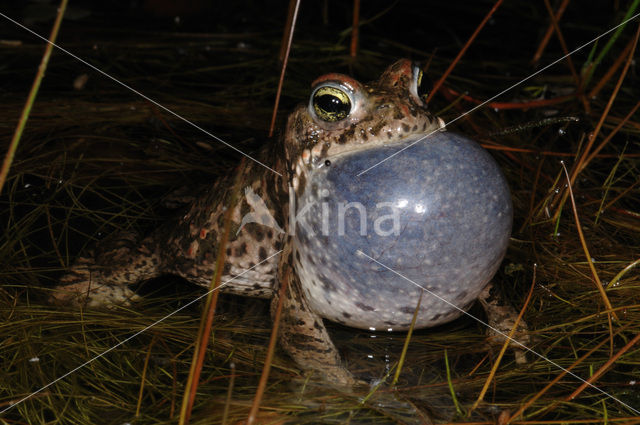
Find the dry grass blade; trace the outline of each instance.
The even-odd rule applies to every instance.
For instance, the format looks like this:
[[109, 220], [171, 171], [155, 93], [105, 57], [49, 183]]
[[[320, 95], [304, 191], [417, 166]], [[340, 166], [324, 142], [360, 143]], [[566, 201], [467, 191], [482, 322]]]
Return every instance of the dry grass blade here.
[[235, 205], [242, 188], [240, 186], [242, 179], [242, 170], [246, 160], [243, 157], [236, 171], [236, 180], [232, 189], [228, 207], [224, 215], [224, 225], [217, 252], [215, 272], [211, 282], [203, 311], [198, 337], [194, 351], [193, 359], [187, 383], [182, 405], [179, 424], [184, 425], [188, 424], [191, 416], [191, 412], [194, 404], [201, 373], [204, 363], [204, 358], [208, 348], [208, 344], [220, 290], [221, 280], [226, 257], [226, 253], [227, 243], [231, 228], [232, 221], [231, 217], [235, 209], [230, 206]]
[[621, 54], [617, 56], [613, 64], [608, 68], [606, 72], [603, 76], [593, 88], [589, 92], [587, 97], [590, 99], [596, 98], [622, 64], [624, 63], [628, 56], [634, 44], [634, 40], [632, 38], [621, 53]]
[[634, 115], [640, 106], [640, 100], [636, 104], [629, 112], [616, 126], [607, 136], [590, 154], [586, 159], [584, 163], [591, 163], [594, 159], [600, 152], [627, 123]]
[[356, 58], [358, 49], [359, 34], [360, 16], [360, 0], [353, 0], [353, 17], [351, 37], [350, 50], [350, 54], [351, 58]]
[[291, 32], [294, 26], [294, 16], [297, 5], [297, 0], [290, 0], [289, 2], [286, 22], [284, 26], [284, 30], [280, 46], [279, 56], [278, 57], [280, 62], [284, 61], [287, 54], [287, 46], [289, 45], [288, 41], [290, 37]]
[[591, 153], [591, 148], [596, 139], [599, 134], [605, 120], [619, 91], [626, 76], [633, 59], [640, 35], [640, 24], [639, 24], [633, 41], [633, 45], [630, 50], [624, 67], [621, 73], [618, 81], [614, 89], [607, 105], [601, 116], [601, 117], [593, 132], [588, 139], [588, 143], [584, 150], [582, 156], [574, 168], [571, 180], [573, 185], [578, 175], [588, 165]]
[[533, 65], [538, 63], [547, 45], [550, 40], [555, 28], [562, 17], [570, 1], [571, 0], [562, 0], [562, 2], [559, 6], [555, 14], [552, 14], [552, 23], [548, 27], [533, 57], [532, 61]]
[[434, 85], [425, 102], [428, 104], [433, 97], [438, 91], [444, 82], [466, 52], [477, 36], [485, 25], [494, 14], [497, 9], [499, 8], [503, 1], [504, 0], [497, 0], [496, 2], [480, 23], [462, 48], [446, 70]]
[[0, 172], [0, 192], [1, 194], [13, 162], [15, 154], [21, 138], [42, 81], [43, 80], [60, 26], [67, 7], [68, 0], [62, 0], [58, 8], [56, 18], [46, 45], [39, 67], [19, 120], [3, 162]]
[[407, 333], [405, 341], [395, 373], [391, 385], [392, 387], [396, 385], [398, 381], [404, 363], [411, 338], [417, 318], [421, 303], [424, 291], [420, 291], [420, 296], [412, 318], [411, 324]]
[[225, 403], [221, 421], [222, 425], [226, 425], [228, 420], [229, 413], [233, 392], [235, 381], [235, 364], [232, 362], [230, 365], [231, 372], [227, 394], [227, 397]]
[[[608, 53], [609, 54], [611, 49], [621, 34], [624, 29], [624, 26], [621, 26], [615, 31], [589, 67], [586, 77], [586, 81], [589, 81], [597, 66], [599, 66]], [[631, 4], [628, 7], [625, 14], [622, 19], [623, 22], [631, 18], [636, 18], [639, 16], [638, 14], [634, 15], [640, 5], [640, 0], [632, 0]]]
[[470, 409], [470, 412], [474, 411], [483, 400], [486, 393], [490, 385], [494, 378], [498, 368], [505, 353], [511, 342], [525, 311], [526, 311], [532, 296], [535, 286], [537, 265], [534, 265], [532, 283], [529, 292], [512, 328], [509, 333], [507, 338], [506, 338], [486, 380], [478, 397]]
[[300, 6], [300, 0], [295, 0], [295, 6], [287, 21], [290, 26], [285, 29], [284, 33], [286, 36], [286, 41], [283, 36], [283, 43], [287, 42], [284, 51], [284, 56], [282, 60], [281, 72], [273, 108], [270, 127], [269, 128], [269, 137], [272, 137], [274, 132], [277, 113], [279, 107], [280, 99], [286, 71], [291, 49], [298, 13]]
[[[569, 372], [581, 364], [600, 348], [608, 342], [608, 339], [604, 339], [597, 344], [574, 362], [552, 380], [542, 389], [525, 403], [507, 420], [507, 423], [517, 423], [519, 422], [512, 422], [519, 417], [541, 397], [555, 385], [563, 379], [566, 375]], [[545, 407], [544, 410], [549, 410], [553, 408], [557, 402], [553, 402], [550, 406]], [[618, 335], [623, 332], [625, 328], [623, 327], [617, 331], [615, 335]]]
[[[497, 102], [493, 101], [485, 104], [488, 107], [497, 110], [526, 110], [538, 108], [545, 108], [558, 105], [570, 101], [574, 99], [576, 95], [572, 94], [570, 95], [560, 96], [553, 98], [534, 100], [530, 100], [523, 102]], [[444, 88], [449, 94], [453, 95], [477, 105], [485, 103], [484, 102], [468, 95], [459, 93], [455, 90], [446, 87]]]
[[[639, 23], [635, 36], [632, 47], [627, 58], [627, 60], [616, 85], [602, 114], [593, 132], [589, 135], [587, 144], [581, 156], [574, 166], [572, 170], [570, 181], [571, 185], [575, 184], [575, 182], [580, 172], [586, 168], [589, 162], [588, 160], [591, 153], [591, 148], [599, 134], [604, 122], [608, 115], [626, 76], [629, 68], [632, 62], [640, 33], [640, 25]], [[569, 193], [565, 190], [554, 216], [555, 221], [558, 217], [563, 205]]]
[[[566, 44], [565, 40], [559, 27], [558, 22], [549, 2], [549, 0], [544, 0], [544, 3], [552, 23], [555, 32], [559, 42], [562, 48], [564, 55], [566, 55], [566, 61], [569, 68], [571, 72], [577, 90], [579, 90], [581, 85], [580, 78], [577, 73], [572, 59], [570, 55], [568, 55], [569, 51]], [[583, 99], [586, 106], [587, 104], [586, 100]]]
[[455, 389], [453, 385], [451, 374], [451, 370], [448, 357], [447, 351], [445, 348], [444, 352], [445, 366], [448, 387], [454, 405], [458, 414], [458, 415], [462, 415], [463, 411], [461, 406], [456, 395]]
[[[564, 171], [567, 179], [568, 191], [571, 201], [576, 227], [587, 262], [591, 271], [593, 280], [597, 290], [599, 291], [602, 299], [607, 309], [607, 315], [612, 317], [618, 321], [618, 317], [614, 310], [606, 293], [603, 285], [596, 270], [583, 233], [576, 206], [571, 183], [568, 172], [563, 162], [561, 162]], [[613, 331], [609, 322], [611, 338], [612, 339]]]
[[639, 333], [633, 338], [603, 365], [585, 382], [578, 387], [573, 393], [566, 397], [566, 401], [571, 400], [578, 396], [584, 389], [591, 385], [595, 382], [605, 373], [610, 369], [620, 356], [621, 356], [634, 346], [640, 339], [640, 333]]
[[135, 415], [137, 418], [140, 414], [140, 410], [142, 402], [147, 373], [150, 359], [152, 351], [152, 348], [156, 341], [155, 336], [150, 343], [145, 359], [144, 363], [143, 370], [140, 381], [140, 388], [138, 396], [138, 401], [136, 407], [136, 411]]
[[289, 281], [289, 276], [286, 272], [279, 290], [281, 295], [280, 295], [273, 319], [273, 324], [266, 357], [263, 367], [258, 386], [256, 390], [255, 395], [246, 423], [248, 425], [253, 425], [257, 419], [260, 406], [264, 395], [275, 350], [278, 334], [280, 320], [285, 297], [287, 296]]
[[616, 274], [607, 287], [607, 289], [611, 287], [618, 286], [620, 283], [620, 281], [624, 275], [632, 269], [640, 264], [640, 258], [625, 266], [618, 274]]

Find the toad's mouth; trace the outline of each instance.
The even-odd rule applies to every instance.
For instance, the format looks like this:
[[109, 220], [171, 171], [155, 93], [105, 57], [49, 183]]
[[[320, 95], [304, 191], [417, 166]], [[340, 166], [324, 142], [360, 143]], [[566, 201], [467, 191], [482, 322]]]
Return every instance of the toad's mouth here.
[[[474, 300], [495, 272], [505, 252], [510, 232], [512, 216], [510, 195], [504, 178], [492, 157], [473, 141], [449, 132], [438, 132], [415, 144], [421, 136], [405, 139], [402, 143], [346, 152], [331, 157], [330, 164], [312, 171], [305, 189], [297, 201], [298, 214], [291, 226], [296, 252], [296, 269], [313, 308], [327, 318], [358, 328], [385, 327], [400, 330], [408, 328], [423, 287], [437, 296], [424, 293], [416, 327], [426, 327], [449, 321]], [[363, 252], [393, 270], [388, 270], [356, 252]], [[408, 146], [401, 154], [387, 161], [383, 161], [398, 150], [398, 146]], [[377, 163], [381, 163], [361, 175], [357, 174]], [[442, 297], [456, 307], [437, 298]]]
[[383, 137], [379, 138], [371, 139], [364, 143], [357, 145], [336, 145], [328, 150], [319, 165], [322, 169], [322, 164], [328, 160], [332, 162], [345, 156], [351, 155], [359, 152], [365, 155], [370, 152], [373, 156], [380, 149], [395, 149], [396, 151], [387, 152], [387, 156], [394, 156], [399, 151], [409, 149], [412, 145], [422, 143], [428, 143], [430, 138], [435, 134], [446, 131], [444, 122], [438, 117], [438, 127], [431, 126], [422, 132], [409, 134], [399, 137], [388, 139]]

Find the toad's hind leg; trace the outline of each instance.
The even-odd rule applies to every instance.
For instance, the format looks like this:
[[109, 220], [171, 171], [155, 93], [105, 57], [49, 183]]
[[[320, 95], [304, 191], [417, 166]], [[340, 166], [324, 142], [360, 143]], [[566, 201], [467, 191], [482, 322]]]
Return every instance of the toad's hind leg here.
[[120, 231], [106, 238], [84, 256], [78, 259], [68, 273], [60, 279], [60, 286], [56, 287], [50, 298], [52, 302], [62, 304], [81, 305], [95, 307], [114, 305], [125, 305], [139, 298], [129, 285], [157, 276], [159, 272], [160, 263], [156, 248], [150, 237], [140, 242], [137, 234], [129, 231]]

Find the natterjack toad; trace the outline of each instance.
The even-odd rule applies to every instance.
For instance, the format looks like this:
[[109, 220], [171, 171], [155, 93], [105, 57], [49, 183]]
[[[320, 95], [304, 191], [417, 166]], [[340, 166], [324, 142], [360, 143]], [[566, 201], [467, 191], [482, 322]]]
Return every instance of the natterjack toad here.
[[[490, 325], [507, 332], [513, 323], [514, 309], [498, 301], [488, 285], [504, 256], [511, 230], [512, 210], [508, 186], [494, 159], [475, 142], [444, 130], [442, 121], [430, 114], [423, 100], [422, 71], [406, 59], [391, 65], [375, 83], [363, 84], [342, 74], [328, 74], [314, 81], [309, 101], [291, 113], [282, 141], [268, 146], [260, 160], [272, 169], [248, 160], [238, 176], [230, 176], [212, 185], [181, 215], [142, 239], [128, 232], [113, 235], [75, 263], [54, 295], [54, 301], [95, 306], [133, 301], [136, 296], [130, 285], [168, 272], [208, 287], [213, 275], [225, 209], [232, 208], [232, 226], [222, 280], [226, 293], [285, 300], [279, 343], [303, 369], [320, 370], [328, 379], [340, 383], [351, 383], [351, 375], [344, 368], [322, 321], [327, 319], [361, 329], [407, 330], [421, 297], [415, 328], [435, 326], [458, 317], [479, 297], [488, 312]], [[239, 178], [245, 193], [229, 206], [233, 183]], [[287, 294], [278, 293], [283, 278], [289, 281]], [[386, 159], [403, 148], [408, 148], [394, 158]]]

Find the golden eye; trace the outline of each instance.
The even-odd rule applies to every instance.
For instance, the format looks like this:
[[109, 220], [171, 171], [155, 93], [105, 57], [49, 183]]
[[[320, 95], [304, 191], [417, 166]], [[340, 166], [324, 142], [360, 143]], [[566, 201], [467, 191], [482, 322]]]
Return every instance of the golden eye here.
[[334, 122], [339, 121], [347, 117], [351, 110], [351, 101], [347, 93], [335, 87], [329, 86], [324, 86], [316, 90], [313, 95], [312, 104], [316, 115], [321, 119], [328, 122]]
[[425, 77], [423, 71], [417, 67], [414, 72], [417, 72], [416, 81], [416, 92], [418, 96], [422, 101], [426, 101], [427, 97], [428, 97], [429, 91], [431, 85], [429, 79]]

